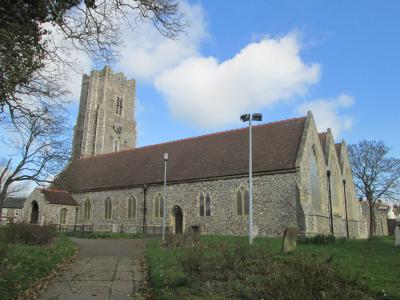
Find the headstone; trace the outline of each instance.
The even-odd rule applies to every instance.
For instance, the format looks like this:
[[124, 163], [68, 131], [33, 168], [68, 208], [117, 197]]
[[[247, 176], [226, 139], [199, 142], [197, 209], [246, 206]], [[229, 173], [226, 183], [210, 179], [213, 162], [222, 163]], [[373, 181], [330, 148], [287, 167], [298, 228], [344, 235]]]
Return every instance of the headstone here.
[[395, 231], [395, 246], [400, 246], [400, 227], [398, 226], [396, 226]]
[[282, 250], [283, 253], [287, 253], [295, 251], [295, 250], [297, 243], [297, 236], [298, 230], [296, 226], [289, 226], [285, 229], [283, 237]]

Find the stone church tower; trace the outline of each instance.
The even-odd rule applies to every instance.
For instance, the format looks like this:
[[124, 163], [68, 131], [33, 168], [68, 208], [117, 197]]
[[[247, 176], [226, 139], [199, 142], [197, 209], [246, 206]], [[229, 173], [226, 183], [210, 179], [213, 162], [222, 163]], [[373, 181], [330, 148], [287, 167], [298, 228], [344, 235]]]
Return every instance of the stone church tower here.
[[72, 158], [75, 159], [113, 152], [136, 147], [136, 123], [134, 118], [135, 96], [135, 80], [127, 80], [123, 73], [114, 73], [108, 65], [101, 71], [92, 71], [90, 76], [84, 74], [82, 82], [79, 111], [76, 126], [75, 124], [72, 154]]

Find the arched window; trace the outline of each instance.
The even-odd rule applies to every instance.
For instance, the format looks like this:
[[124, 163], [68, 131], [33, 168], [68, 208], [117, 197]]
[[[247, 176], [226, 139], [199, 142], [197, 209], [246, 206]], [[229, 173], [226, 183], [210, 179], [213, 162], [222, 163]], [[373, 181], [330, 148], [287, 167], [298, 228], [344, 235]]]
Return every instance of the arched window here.
[[207, 191], [208, 192], [203, 191], [205, 192], [200, 192], [199, 199], [199, 215], [202, 216], [211, 216], [211, 196], [209, 192]]
[[311, 195], [312, 203], [314, 207], [315, 208], [320, 209], [321, 205], [321, 200], [320, 179], [318, 169], [318, 162], [316, 152], [314, 148], [315, 147], [313, 147], [310, 153], [310, 179]]
[[134, 196], [130, 196], [128, 200], [128, 218], [135, 218], [136, 216], [136, 198]]
[[241, 186], [236, 192], [236, 209], [237, 215], [248, 215], [249, 213], [249, 194], [247, 188], [243, 186]]
[[154, 215], [156, 218], [163, 217], [163, 207], [164, 203], [163, 198], [161, 194], [157, 194], [154, 201]]
[[90, 201], [88, 198], [85, 202], [84, 207], [84, 220], [90, 220], [91, 212], [91, 206]]
[[62, 210], [61, 208], [60, 215], [60, 224], [66, 224], [67, 214], [67, 208], [63, 208]]
[[111, 215], [112, 209], [111, 199], [109, 198], [108, 197], [105, 201], [105, 219], [111, 219]]
[[123, 102], [123, 99], [121, 97], [117, 97], [116, 106], [116, 114], [118, 115], [122, 115], [122, 111], [123, 105], [122, 106]]

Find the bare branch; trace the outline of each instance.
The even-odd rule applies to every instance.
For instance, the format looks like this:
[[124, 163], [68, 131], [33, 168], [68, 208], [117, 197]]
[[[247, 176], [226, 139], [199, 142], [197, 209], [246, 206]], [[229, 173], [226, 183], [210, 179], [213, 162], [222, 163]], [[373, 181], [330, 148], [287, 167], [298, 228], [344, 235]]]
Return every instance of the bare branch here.
[[[353, 177], [355, 182], [355, 186], [359, 194], [367, 199], [367, 200], [372, 212], [376, 204], [379, 199], [384, 199], [396, 201], [400, 200], [400, 160], [398, 159], [388, 157], [389, 149], [382, 141], [362, 141], [357, 144], [349, 146], [349, 157], [351, 162]], [[373, 233], [374, 215], [371, 213], [370, 232], [371, 236]]]

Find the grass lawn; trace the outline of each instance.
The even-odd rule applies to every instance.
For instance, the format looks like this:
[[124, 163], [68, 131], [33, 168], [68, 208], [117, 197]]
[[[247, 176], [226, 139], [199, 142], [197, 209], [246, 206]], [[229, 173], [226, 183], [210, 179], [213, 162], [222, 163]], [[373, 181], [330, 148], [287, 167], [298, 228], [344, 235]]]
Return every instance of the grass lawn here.
[[0, 299], [4, 300], [9, 299], [16, 299], [18, 294], [31, 287], [40, 279], [45, 277], [53, 271], [57, 265], [74, 255], [76, 251], [75, 247], [68, 237], [60, 234], [56, 238], [54, 242], [51, 246], [30, 246], [19, 244], [9, 244], [5, 253], [0, 258]]
[[[339, 240], [333, 243], [320, 245], [314, 244], [298, 244], [296, 251], [293, 255], [280, 255], [281, 238], [259, 238], [255, 240], [254, 247], [265, 253], [271, 253], [275, 260], [284, 259], [298, 259], [307, 263], [316, 264], [326, 261], [332, 261], [328, 264], [333, 267], [334, 272], [340, 278], [354, 286], [369, 290], [382, 296], [386, 295], [385, 299], [400, 299], [400, 249], [394, 247], [394, 240], [391, 236], [371, 241], [359, 240]], [[147, 245], [146, 256], [150, 272], [150, 278], [154, 291], [156, 299], [172, 299], [176, 298], [205, 299], [211, 296], [202, 298], [200, 293], [196, 293], [196, 285], [187, 281], [187, 272], [185, 273], [181, 262], [188, 250], [183, 248], [161, 248], [158, 241], [149, 241]], [[221, 236], [201, 236], [205, 251], [206, 259], [220, 252], [221, 244], [224, 244], [223, 248], [232, 248], [239, 244], [247, 244], [247, 238], [243, 237]], [[207, 273], [204, 274], [200, 284], [207, 282]], [[211, 298], [221, 299], [225, 297], [217, 294]], [[198, 258], [204, 259], [204, 256]]]

